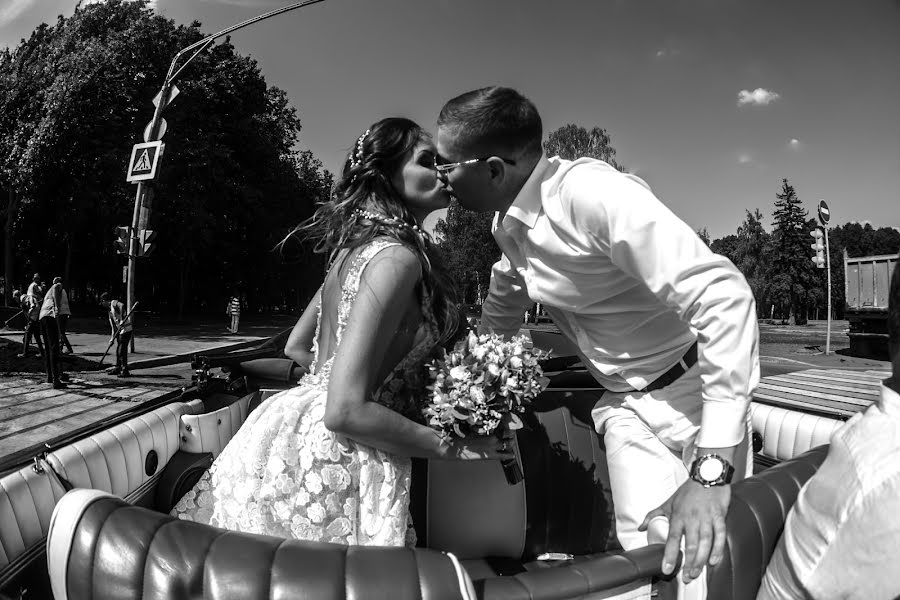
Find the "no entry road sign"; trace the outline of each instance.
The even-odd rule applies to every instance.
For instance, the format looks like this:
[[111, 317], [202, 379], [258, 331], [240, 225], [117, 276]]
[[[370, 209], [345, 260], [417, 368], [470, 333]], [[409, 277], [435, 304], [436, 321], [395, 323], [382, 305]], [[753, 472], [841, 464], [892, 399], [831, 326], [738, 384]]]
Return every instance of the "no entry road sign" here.
[[820, 221], [823, 225], [827, 225], [830, 219], [830, 212], [829, 208], [827, 204], [824, 200], [820, 200], [818, 207], [818, 214]]

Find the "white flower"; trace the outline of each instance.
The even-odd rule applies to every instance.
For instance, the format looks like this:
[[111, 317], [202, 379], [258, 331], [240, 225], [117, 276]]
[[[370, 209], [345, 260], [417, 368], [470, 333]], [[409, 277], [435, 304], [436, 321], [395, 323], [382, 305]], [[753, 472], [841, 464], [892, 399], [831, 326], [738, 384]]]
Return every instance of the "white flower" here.
[[333, 521], [325, 528], [325, 535], [333, 538], [347, 536], [352, 530], [350, 520], [345, 517], [339, 517]]
[[311, 444], [315, 457], [321, 460], [328, 460], [335, 462], [339, 460], [340, 454], [340, 449], [338, 448], [334, 434], [325, 427], [323, 421], [316, 424], [312, 434], [312, 440]]
[[457, 366], [450, 369], [450, 374], [452, 378], [458, 381], [466, 381], [469, 379], [470, 375], [469, 371], [463, 366]]
[[279, 500], [274, 503], [273, 510], [278, 518], [283, 521], [287, 521], [291, 514], [291, 508], [287, 502], [281, 501]]
[[304, 480], [306, 489], [312, 494], [317, 494], [321, 493], [323, 487], [321, 478], [318, 474], [313, 472], [308, 472], [305, 476]]
[[343, 512], [346, 516], [351, 517], [355, 515], [357, 507], [357, 503], [356, 499], [351, 497], [345, 500], [343, 506]]
[[483, 403], [485, 400], [485, 396], [484, 392], [481, 388], [476, 386], [472, 386], [469, 391], [469, 395], [472, 401], [478, 403]]
[[313, 502], [308, 508], [307, 514], [311, 522], [317, 524], [321, 523], [324, 519], [326, 515], [326, 511], [319, 502]]
[[512, 356], [509, 361], [509, 366], [514, 369], [518, 369], [522, 368], [523, 364], [522, 359], [518, 356]]
[[297, 491], [295, 498], [295, 506], [300, 507], [305, 506], [309, 502], [310, 496], [308, 491], [304, 488], [300, 486]]
[[342, 491], [350, 484], [350, 475], [342, 466], [336, 465], [325, 465], [322, 470], [322, 480], [331, 490]]

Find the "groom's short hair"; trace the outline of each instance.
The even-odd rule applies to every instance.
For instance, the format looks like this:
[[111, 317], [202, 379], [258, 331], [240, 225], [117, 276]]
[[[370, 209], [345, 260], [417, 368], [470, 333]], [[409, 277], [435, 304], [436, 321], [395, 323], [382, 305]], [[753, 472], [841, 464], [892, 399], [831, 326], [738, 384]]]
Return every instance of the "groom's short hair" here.
[[462, 151], [501, 156], [523, 154], [527, 156], [538, 155], [542, 152], [542, 122], [536, 107], [529, 99], [511, 88], [492, 86], [467, 92], [448, 101], [441, 110], [437, 123], [439, 127], [450, 129], [455, 137], [456, 144]]

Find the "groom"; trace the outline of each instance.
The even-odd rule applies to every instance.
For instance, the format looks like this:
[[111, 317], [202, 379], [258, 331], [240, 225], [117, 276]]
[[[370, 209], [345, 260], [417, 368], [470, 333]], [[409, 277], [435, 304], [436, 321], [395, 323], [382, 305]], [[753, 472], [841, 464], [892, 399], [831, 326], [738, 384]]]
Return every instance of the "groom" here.
[[598, 433], [604, 435], [620, 544], [627, 550], [647, 545], [647, 524], [658, 515], [668, 517], [669, 527], [662, 571], [672, 572], [683, 535], [685, 551], [682, 576], [686, 597], [705, 598], [704, 566], [721, 560], [725, 538], [724, 520], [730, 501], [730, 483], [751, 473], [747, 408], [759, 378], [758, 339], [754, 298], [743, 276], [727, 259], [710, 251], [693, 230], [656, 198], [645, 182], [594, 159], [565, 160], [542, 155], [542, 123], [534, 104], [513, 89], [492, 86], [463, 94], [445, 103], [438, 121], [436, 166], [449, 189], [465, 209], [496, 212], [492, 232], [503, 254], [493, 268], [488, 296], [483, 305], [482, 328], [509, 336], [518, 332], [524, 309], [540, 301], [561, 332], [574, 343], [585, 366], [606, 390], [592, 413]]

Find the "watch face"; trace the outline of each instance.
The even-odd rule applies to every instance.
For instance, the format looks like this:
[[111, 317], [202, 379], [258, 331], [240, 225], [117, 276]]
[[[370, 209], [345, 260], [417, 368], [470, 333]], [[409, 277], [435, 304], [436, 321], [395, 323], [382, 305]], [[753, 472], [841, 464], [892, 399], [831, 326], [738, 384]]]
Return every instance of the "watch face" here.
[[717, 480], [724, 474], [725, 467], [722, 461], [712, 457], [708, 457], [698, 465], [698, 474], [703, 479], [710, 482]]

